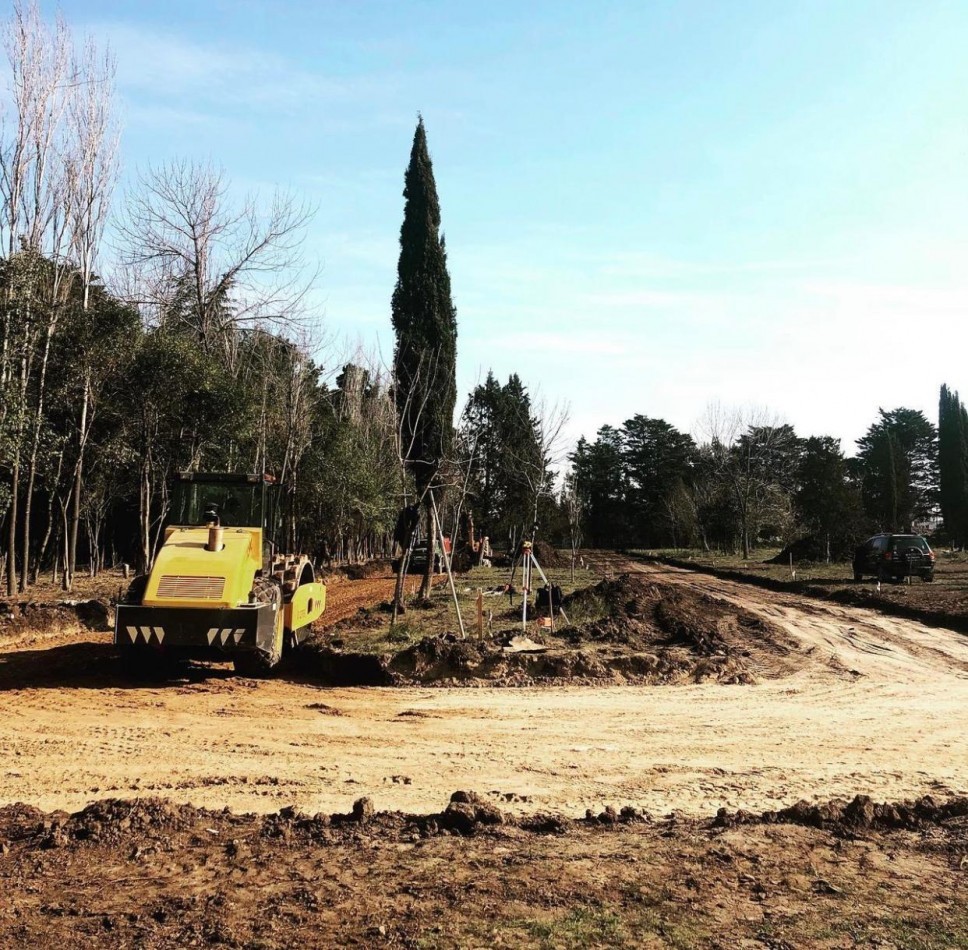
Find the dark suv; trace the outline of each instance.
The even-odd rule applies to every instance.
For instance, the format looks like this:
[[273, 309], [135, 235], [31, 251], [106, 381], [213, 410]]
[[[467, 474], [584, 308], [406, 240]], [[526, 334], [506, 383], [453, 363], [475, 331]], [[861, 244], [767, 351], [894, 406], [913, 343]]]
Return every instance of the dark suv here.
[[856, 549], [853, 561], [854, 580], [858, 582], [866, 575], [875, 577], [879, 580], [898, 580], [910, 576], [918, 576], [928, 583], [934, 579], [935, 556], [928, 543], [922, 536], [910, 534], [880, 534], [873, 537]]
[[[408, 564], [408, 574], [424, 574], [427, 565], [428, 545], [426, 541], [414, 543]], [[438, 541], [435, 545], [435, 553], [433, 567], [433, 573], [442, 573], [442, 550]], [[393, 572], [399, 571], [400, 558], [398, 557], [391, 562]]]

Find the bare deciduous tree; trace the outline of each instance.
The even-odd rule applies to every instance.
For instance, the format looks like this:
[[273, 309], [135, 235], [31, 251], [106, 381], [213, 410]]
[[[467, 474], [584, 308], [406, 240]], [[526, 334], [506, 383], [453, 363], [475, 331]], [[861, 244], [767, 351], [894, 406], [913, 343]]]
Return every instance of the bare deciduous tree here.
[[[1, 424], [13, 420], [10, 507], [8, 518], [8, 590], [16, 586], [16, 528], [23, 523], [21, 590], [30, 575], [32, 504], [37, 474], [51, 345], [78, 267], [87, 290], [109, 199], [115, 148], [107, 139], [112, 120], [113, 64], [109, 53], [101, 53], [91, 39], [79, 53], [64, 19], [58, 17], [52, 26], [42, 19], [37, 2], [16, 3], [4, 30], [4, 45], [10, 70], [12, 107], [0, 125], [0, 234], [7, 251], [6, 303], [0, 347], [0, 386], [4, 394]], [[23, 515], [18, 512], [22, 466], [27, 466]], [[28, 384], [31, 380], [34, 393], [28, 407]]]
[[266, 209], [252, 196], [235, 208], [231, 203], [223, 171], [206, 164], [178, 160], [147, 171], [128, 200], [127, 215], [120, 232], [123, 243], [119, 254], [126, 265], [138, 267], [145, 281], [139, 299], [156, 322], [186, 321], [207, 351], [218, 351], [234, 366], [239, 326], [266, 324], [287, 332], [301, 320], [303, 300], [313, 280], [306, 277], [302, 253], [305, 229], [312, 209], [277, 191]]
[[[60, 18], [52, 29], [43, 21], [36, 2], [16, 3], [2, 35], [10, 73], [11, 111], [3, 115], [0, 127], [0, 189], [2, 238], [7, 251], [8, 275], [0, 351], [0, 385], [3, 395], [0, 423], [10, 426], [10, 487], [7, 547], [7, 591], [12, 595], [17, 588], [17, 532], [21, 474], [26, 436], [35, 430], [28, 420], [28, 385], [35, 372], [38, 343], [44, 336], [40, 287], [39, 258], [52, 223], [57, 245], [63, 236], [63, 215], [58, 213], [63, 183], [54, 181], [55, 138], [64, 106], [63, 90], [69, 62], [70, 42], [65, 23]], [[14, 265], [14, 256], [22, 247], [24, 255], [19, 265]], [[48, 342], [53, 331], [48, 318], [46, 338]]]
[[[90, 305], [90, 293], [118, 171], [117, 153], [119, 138], [114, 109], [114, 93], [115, 61], [110, 51], [100, 51], [92, 39], [88, 39], [81, 53], [75, 55], [73, 71], [76, 92], [70, 98], [68, 113], [68, 149], [66, 153], [67, 180], [73, 198], [68, 207], [71, 244], [82, 286], [82, 309], [86, 312]], [[70, 588], [76, 567], [78, 535], [81, 513], [84, 463], [94, 406], [92, 368], [89, 363], [83, 367], [82, 395], [78, 423], [78, 447], [71, 498], [71, 520], [67, 562], [65, 566], [65, 587]]]
[[779, 482], [778, 457], [793, 450], [796, 439], [792, 429], [773, 413], [764, 408], [726, 409], [717, 403], [708, 407], [699, 427], [705, 443], [703, 447], [711, 463], [714, 475], [727, 485], [733, 499], [739, 521], [743, 558], [749, 558], [753, 542], [760, 528], [768, 519], [785, 520], [789, 512], [789, 497]]

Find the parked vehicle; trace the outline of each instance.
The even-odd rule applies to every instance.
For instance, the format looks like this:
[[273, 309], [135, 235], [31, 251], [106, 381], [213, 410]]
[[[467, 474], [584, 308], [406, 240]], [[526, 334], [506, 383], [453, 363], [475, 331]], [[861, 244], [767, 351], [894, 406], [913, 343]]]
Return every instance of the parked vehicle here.
[[[428, 552], [428, 545], [426, 541], [418, 541], [413, 546], [408, 564], [407, 572], [411, 574], [422, 574], [426, 571]], [[433, 567], [433, 574], [442, 573], [444, 566], [443, 555], [445, 551], [450, 556], [451, 550], [449, 538], [445, 538], [442, 546], [439, 540], [435, 544], [435, 549]], [[392, 568], [395, 573], [399, 568], [400, 558], [395, 558], [392, 562]]]
[[936, 556], [923, 536], [911, 534], [892, 534], [883, 533], [874, 536], [856, 549], [853, 561], [854, 581], [861, 582], [865, 576], [872, 576], [880, 581], [889, 580], [897, 581], [910, 576], [918, 576], [927, 582], [933, 581]]

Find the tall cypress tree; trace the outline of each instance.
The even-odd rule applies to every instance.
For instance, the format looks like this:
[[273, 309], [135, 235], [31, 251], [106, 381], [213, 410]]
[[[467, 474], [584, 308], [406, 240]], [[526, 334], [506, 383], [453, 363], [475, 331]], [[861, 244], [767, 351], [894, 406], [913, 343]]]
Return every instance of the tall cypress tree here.
[[414, 476], [418, 492], [425, 502], [428, 524], [428, 565], [420, 591], [424, 597], [430, 590], [435, 536], [429, 490], [438, 485], [440, 469], [451, 452], [454, 432], [453, 419], [456, 400], [456, 313], [452, 300], [444, 239], [440, 234], [440, 206], [422, 117], [418, 118], [404, 188], [405, 208], [401, 231], [397, 281], [392, 300], [392, 323], [396, 336], [394, 366], [396, 403], [400, 419], [404, 457]]
[[946, 530], [953, 545], [962, 546], [968, 541], [968, 414], [957, 393], [942, 384], [939, 406], [938, 446], [940, 481], [940, 503]]

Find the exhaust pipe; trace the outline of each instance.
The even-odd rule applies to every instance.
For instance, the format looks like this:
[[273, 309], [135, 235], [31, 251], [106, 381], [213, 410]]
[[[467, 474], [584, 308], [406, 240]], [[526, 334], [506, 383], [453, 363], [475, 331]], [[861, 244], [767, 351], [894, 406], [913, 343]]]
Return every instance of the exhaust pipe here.
[[224, 549], [224, 527], [215, 525], [209, 525], [208, 541], [205, 547], [207, 551], [216, 552]]

